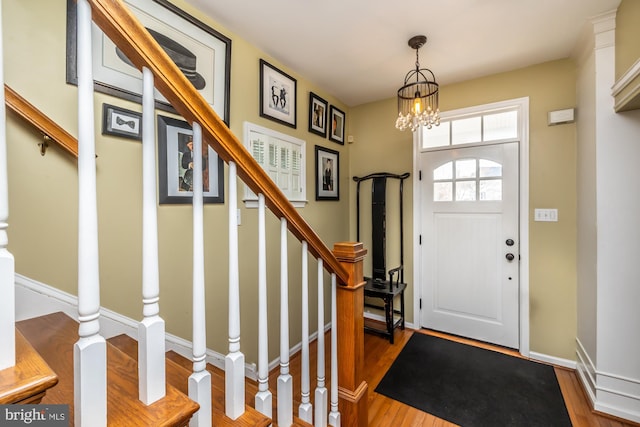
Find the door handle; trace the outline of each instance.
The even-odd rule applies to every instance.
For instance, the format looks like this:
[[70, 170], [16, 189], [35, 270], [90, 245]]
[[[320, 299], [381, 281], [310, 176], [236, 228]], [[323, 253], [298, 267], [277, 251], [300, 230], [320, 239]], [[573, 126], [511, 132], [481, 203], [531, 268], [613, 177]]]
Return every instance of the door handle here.
[[513, 246], [514, 244], [514, 240], [511, 239], [507, 239], [505, 243], [506, 243], [507, 246]]
[[509, 253], [506, 254], [506, 258], [509, 262], [510, 261], [514, 260], [515, 256], [513, 255], [515, 254]]

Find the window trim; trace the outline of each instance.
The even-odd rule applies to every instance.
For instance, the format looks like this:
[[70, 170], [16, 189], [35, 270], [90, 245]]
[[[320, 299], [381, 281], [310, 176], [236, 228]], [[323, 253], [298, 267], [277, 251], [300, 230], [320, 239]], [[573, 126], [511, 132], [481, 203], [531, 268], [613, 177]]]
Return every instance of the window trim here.
[[[277, 178], [275, 181], [276, 185], [280, 188], [291, 203], [297, 208], [304, 208], [308, 202], [306, 195], [306, 141], [256, 124], [245, 121], [243, 125], [243, 144], [253, 157], [251, 146], [251, 135], [255, 133], [261, 134], [265, 136], [269, 139], [269, 143], [273, 143], [278, 146], [297, 146], [300, 152], [299, 171], [300, 189], [299, 196], [293, 196], [290, 192], [280, 186]], [[243, 201], [246, 208], [258, 208], [258, 197], [249, 187], [245, 185]], [[264, 155], [264, 164], [254, 158], [267, 173], [271, 172], [267, 168], [269, 160], [269, 148], [266, 147]], [[295, 162], [291, 161], [291, 165], [288, 169], [290, 178], [289, 184], [291, 184], [293, 165]]]

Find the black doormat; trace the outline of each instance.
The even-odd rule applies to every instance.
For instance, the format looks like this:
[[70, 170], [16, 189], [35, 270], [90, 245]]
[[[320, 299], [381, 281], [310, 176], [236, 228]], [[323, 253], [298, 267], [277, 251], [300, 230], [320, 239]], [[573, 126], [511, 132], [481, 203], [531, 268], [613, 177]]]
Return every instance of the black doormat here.
[[553, 367], [519, 358], [415, 332], [374, 391], [463, 427], [502, 427], [506, 426], [533, 427], [572, 426]]

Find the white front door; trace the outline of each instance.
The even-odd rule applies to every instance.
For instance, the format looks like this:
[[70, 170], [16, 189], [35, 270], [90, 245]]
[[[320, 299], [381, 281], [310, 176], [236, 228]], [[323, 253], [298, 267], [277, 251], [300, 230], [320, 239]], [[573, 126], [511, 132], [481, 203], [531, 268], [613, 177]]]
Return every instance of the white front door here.
[[422, 178], [419, 182], [421, 195], [421, 220], [420, 270], [422, 298], [421, 326], [512, 348], [519, 348], [519, 299], [518, 166], [518, 142], [502, 144], [488, 145], [423, 152], [418, 155]]

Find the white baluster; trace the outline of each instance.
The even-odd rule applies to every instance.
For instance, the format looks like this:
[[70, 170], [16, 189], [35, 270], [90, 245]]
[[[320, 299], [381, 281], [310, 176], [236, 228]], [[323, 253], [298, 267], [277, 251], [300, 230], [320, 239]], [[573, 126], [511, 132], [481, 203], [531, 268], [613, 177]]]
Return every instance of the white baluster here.
[[[8, 242], [8, 236], [7, 232], [9, 211], [8, 206], [8, 182], [6, 136], [6, 114], [4, 90], [0, 90], [0, 220], [0, 293], [1, 297], [0, 302], [0, 370], [10, 367], [15, 365], [15, 267], [14, 258], [7, 248]], [[2, 15], [0, 2], [0, 87], [4, 88], [2, 29]]]
[[138, 362], [139, 384], [139, 400], [148, 405], [164, 397], [166, 392], [165, 385], [165, 322], [159, 315], [159, 276], [156, 190], [156, 162], [154, 76], [148, 68], [143, 67], [143, 77], [142, 158], [143, 192], [142, 251], [142, 280], [143, 318], [138, 327]]
[[301, 402], [299, 406], [299, 418], [311, 424], [313, 416], [313, 408], [310, 401], [309, 346], [309, 319], [308, 272], [308, 245], [306, 241], [302, 241], [302, 333], [301, 364]]
[[291, 425], [293, 421], [293, 380], [289, 372], [289, 332], [288, 299], [288, 264], [287, 235], [287, 222], [285, 218], [281, 218], [281, 261], [280, 272], [281, 276], [280, 291], [280, 374], [277, 381], [277, 420], [278, 426], [287, 427]]
[[331, 273], [331, 286], [332, 290], [331, 303], [332, 322], [331, 331], [331, 410], [329, 414], [329, 424], [334, 427], [340, 427], [341, 423], [341, 418], [338, 409], [338, 363], [337, 340], [338, 333], [337, 328], [337, 290], [336, 277], [335, 273]]
[[237, 217], [237, 181], [236, 166], [235, 162], [229, 162], [229, 193], [228, 197], [229, 219], [229, 352], [225, 359], [225, 412], [228, 417], [235, 420], [244, 413], [244, 356], [240, 351], [240, 312], [239, 289], [238, 242]]
[[99, 332], [100, 299], [96, 181], [96, 171], [94, 130], [94, 111], [91, 42], [91, 10], [87, 0], [77, 0], [77, 32], [78, 108], [78, 182], [79, 190], [78, 201], [79, 205], [78, 220], [78, 291], [79, 339], [74, 346], [74, 407], [75, 425], [79, 427], [89, 426], [93, 427], [106, 426], [107, 419], [106, 380], [106, 342]]
[[328, 421], [327, 417], [328, 413], [328, 392], [325, 383], [325, 345], [324, 322], [324, 277], [323, 260], [319, 257], [318, 262], [317, 282], [318, 286], [317, 298], [318, 322], [317, 351], [317, 385], [315, 391], [315, 427], [326, 427]]
[[206, 324], [204, 248], [203, 187], [203, 178], [202, 133], [201, 126], [197, 123], [193, 123], [193, 143], [192, 147], [193, 157], [193, 287], [192, 293], [193, 317], [193, 373], [189, 376], [188, 387], [189, 397], [200, 405], [199, 409], [190, 420], [190, 427], [208, 427], [212, 425], [211, 402], [211, 375], [206, 369]]
[[259, 337], [258, 358], [258, 392], [255, 397], [255, 409], [272, 419], [272, 394], [269, 390], [268, 379], [268, 328], [267, 299], [266, 244], [265, 211], [265, 199], [263, 194], [258, 194], [258, 294], [259, 302], [258, 315], [258, 333]]

